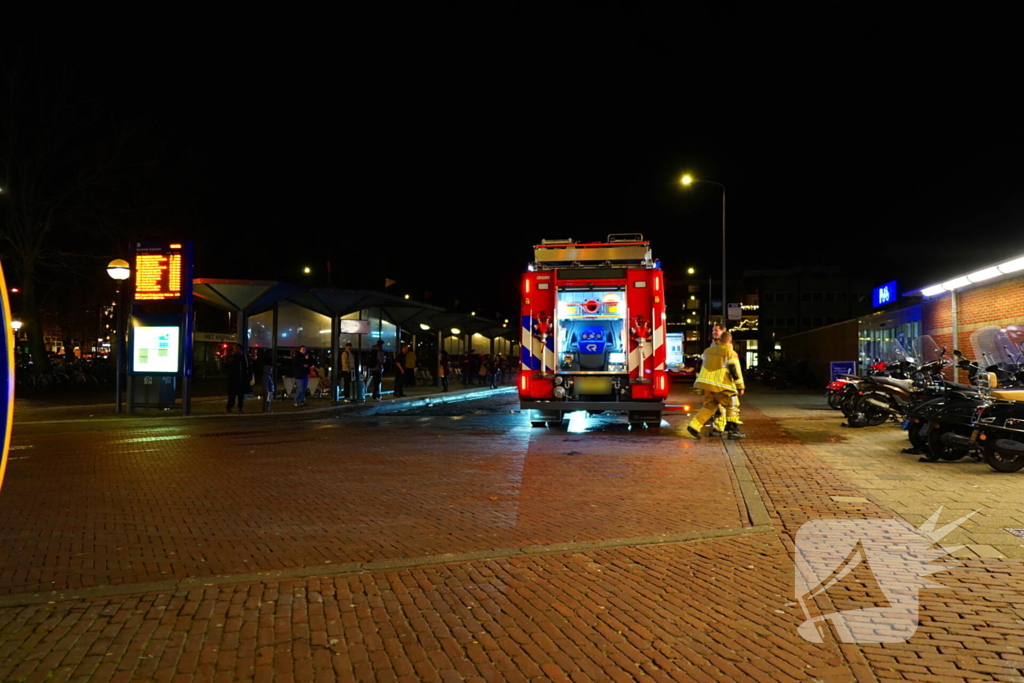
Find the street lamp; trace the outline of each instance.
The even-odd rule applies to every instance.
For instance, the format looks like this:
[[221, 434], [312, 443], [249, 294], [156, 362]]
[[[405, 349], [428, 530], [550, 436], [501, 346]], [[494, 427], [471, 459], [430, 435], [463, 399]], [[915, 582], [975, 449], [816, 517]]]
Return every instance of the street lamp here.
[[121, 283], [130, 277], [130, 265], [126, 260], [116, 259], [107, 264], [107, 274], [117, 282], [117, 299], [115, 307], [116, 331], [116, 413], [122, 413], [122, 363], [124, 358], [122, 318], [121, 309]]
[[19, 320], [12, 320], [10, 324], [11, 327], [16, 334], [23, 327], [23, 322]]
[[691, 275], [695, 274], [695, 270], [693, 267], [689, 267], [687, 270], [687, 274]]
[[303, 270], [304, 274], [310, 274], [311, 272], [311, 268], [307, 266], [308, 267], [304, 267]]
[[715, 185], [721, 188], [722, 192], [722, 300], [721, 304], [722, 322], [724, 326], [726, 323], [726, 215], [726, 189], [724, 184], [715, 181], [699, 178], [694, 178], [689, 174], [685, 174], [680, 178], [680, 182], [684, 187], [688, 187], [694, 183], [705, 183]]

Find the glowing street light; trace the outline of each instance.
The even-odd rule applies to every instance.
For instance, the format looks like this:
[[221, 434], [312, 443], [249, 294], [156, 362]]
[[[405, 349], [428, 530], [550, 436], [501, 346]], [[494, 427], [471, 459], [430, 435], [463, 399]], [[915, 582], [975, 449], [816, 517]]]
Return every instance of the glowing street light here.
[[695, 270], [693, 267], [689, 267], [687, 270], [687, 274], [691, 275], [695, 274]]
[[726, 278], [726, 189], [724, 184], [714, 181], [701, 178], [695, 178], [688, 174], [684, 174], [680, 179], [681, 186], [688, 187], [695, 183], [705, 183], [715, 185], [721, 188], [722, 194], [722, 292], [721, 311], [723, 325], [726, 320], [726, 291], [727, 287]]
[[19, 320], [12, 320], [10, 324], [11, 328], [17, 333], [23, 326], [23, 322]]
[[307, 266], [303, 268], [303, 273], [306, 274], [310, 274], [311, 272], [311, 268]]
[[121, 283], [130, 277], [130, 264], [122, 259], [115, 259], [108, 264], [107, 273], [117, 284], [117, 297], [114, 312], [116, 319], [116, 379], [115, 383], [116, 399], [115, 404], [117, 413], [122, 413], [122, 386], [123, 382], [122, 367], [124, 360], [122, 317], [121, 294]]
[[130, 265], [127, 261], [120, 259], [115, 259], [108, 264], [107, 268], [107, 272], [110, 277], [115, 280], [120, 281], [127, 280], [130, 276]]

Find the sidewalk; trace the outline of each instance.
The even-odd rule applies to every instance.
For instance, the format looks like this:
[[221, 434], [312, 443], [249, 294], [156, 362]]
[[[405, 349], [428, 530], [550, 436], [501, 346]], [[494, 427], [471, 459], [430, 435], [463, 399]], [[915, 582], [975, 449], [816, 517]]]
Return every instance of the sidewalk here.
[[[828, 632], [823, 643], [807, 643], [795, 631], [805, 616], [794, 601], [793, 543], [802, 523], [817, 519], [890, 519], [896, 510], [876, 492], [917, 492], [926, 506], [946, 494], [927, 477], [938, 469], [907, 460], [906, 477], [915, 466], [923, 478], [886, 480], [869, 472], [910, 459], [882, 442], [900, 435], [895, 428], [840, 431], [838, 413], [820, 411], [821, 396], [754, 389], [743, 398], [744, 442], [685, 438], [685, 415], [667, 415], [668, 427], [643, 432], [531, 430], [522, 415], [483, 415], [465, 420], [382, 417], [407, 447], [382, 439], [378, 420], [310, 426], [306, 450], [263, 433], [246, 432], [266, 450], [262, 463], [281, 472], [273, 480], [253, 472], [256, 460], [236, 452], [239, 473], [215, 482], [214, 466], [230, 470], [229, 449], [204, 443], [240, 441], [230, 430], [167, 443], [210, 450], [172, 461], [161, 443], [124, 443], [121, 461], [109, 462], [107, 442], [84, 454], [55, 453], [14, 477], [26, 499], [36, 486], [57, 495], [64, 484], [51, 481], [63, 463], [77, 462], [84, 477], [138, 470], [141, 480], [106, 489], [72, 486], [88, 498], [85, 505], [54, 505], [52, 514], [90, 523], [129, 523], [125, 545], [144, 534], [159, 538], [174, 523], [202, 535], [220, 532], [226, 545], [273, 565], [281, 561], [277, 547], [247, 538], [246, 525], [285, 545], [323, 553], [318, 534], [328, 521], [361, 533], [386, 517], [420, 553], [443, 532], [481, 549], [478, 556], [406, 555], [389, 566], [309, 567], [271, 577], [224, 576], [133, 594], [112, 594], [46, 602], [12, 599], [0, 611], [0, 681], [307, 681], [626, 682], [830, 683], [1024, 681], [1024, 560], [970, 556], [930, 578], [941, 586], [921, 592], [920, 628], [906, 643], [844, 644]], [[739, 511], [727, 493], [750, 485], [763, 504], [766, 519], [731, 536], [663, 536], [652, 524], [678, 523], [682, 511], [702, 515], [719, 528]], [[823, 613], [886, 605], [886, 597], [854, 576], [814, 599]], [[249, 497], [261, 508], [222, 519], [210, 512], [226, 494]], [[73, 555], [82, 566], [118, 571], [115, 543], [97, 534], [107, 556]], [[156, 494], [182, 498], [175, 505], [123, 506], [123, 491], [151, 498]], [[284, 488], [326, 501], [302, 512], [280, 497]], [[186, 500], [182, 481], [167, 491], [170, 475], [200, 481], [202, 494]], [[61, 541], [41, 527], [17, 536], [23, 544]], [[994, 497], [1010, 496], [1024, 478], [991, 473], [1004, 490]], [[217, 553], [194, 543], [187, 561], [207, 563]], [[715, 473], [722, 460], [741, 464], [734, 481]], [[502, 553], [511, 534], [540, 544]], [[357, 552], [377, 552], [389, 538], [371, 535]], [[53, 566], [18, 567], [48, 581]], [[160, 574], [167, 560], [150, 557], [143, 568]], [[354, 495], [339, 497], [330, 485], [355, 486]], [[624, 537], [644, 523], [649, 539]], [[941, 465], [945, 477], [972, 464]], [[338, 500], [349, 506], [343, 514], [330, 514]], [[892, 488], [864, 487], [875, 481], [895, 482]], [[430, 499], [420, 499], [423, 482], [430, 482]], [[590, 545], [571, 542], [584, 530]], [[940, 524], [960, 515], [947, 509]], [[79, 552], [77, 537], [66, 552]]]
[[[391, 393], [383, 394], [380, 402], [375, 401], [369, 396], [362, 402], [332, 404], [328, 398], [308, 398], [306, 407], [296, 407], [293, 398], [275, 400], [270, 414], [262, 412], [262, 399], [257, 396], [246, 398], [244, 415], [239, 415], [236, 408], [232, 415], [242, 418], [258, 416], [265, 418], [332, 411], [352, 411], [368, 415], [378, 412], [382, 409], [394, 410], [397, 406], [412, 408], [433, 403], [466, 400], [515, 391], [515, 385], [505, 384], [493, 390], [488, 387], [453, 385], [449, 392], [442, 392], [438, 387], [430, 386], [406, 387], [406, 397], [394, 398]], [[147, 418], [167, 419], [182, 418], [180, 406], [168, 410], [138, 409], [132, 414], [114, 412], [114, 402], [85, 405], [46, 405], [44, 400], [36, 399], [32, 400], [18, 399], [15, 405], [15, 426], [33, 423], [79, 421], [129, 421]], [[227, 396], [192, 398], [192, 418], [226, 417]]]

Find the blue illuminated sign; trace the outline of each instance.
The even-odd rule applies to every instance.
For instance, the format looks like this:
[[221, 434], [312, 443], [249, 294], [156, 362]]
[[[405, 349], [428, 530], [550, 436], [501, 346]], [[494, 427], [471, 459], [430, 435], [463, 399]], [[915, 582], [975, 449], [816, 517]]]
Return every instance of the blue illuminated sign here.
[[856, 375], [856, 361], [830, 361], [830, 379], [834, 381], [842, 378], [846, 375]]
[[881, 306], [895, 301], [898, 297], [896, 281], [892, 281], [873, 289], [872, 302], [874, 307]]

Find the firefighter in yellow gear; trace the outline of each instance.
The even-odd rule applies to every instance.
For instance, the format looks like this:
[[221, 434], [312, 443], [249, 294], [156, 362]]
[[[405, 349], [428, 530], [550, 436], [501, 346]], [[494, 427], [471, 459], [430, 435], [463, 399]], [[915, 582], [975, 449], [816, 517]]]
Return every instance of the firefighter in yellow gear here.
[[733, 349], [731, 332], [723, 331], [717, 342], [704, 351], [701, 369], [694, 386], [704, 391], [704, 400], [702, 409], [696, 414], [687, 426], [687, 430], [695, 439], [700, 439], [700, 430], [708, 419], [721, 409], [725, 414], [724, 430], [732, 440], [746, 438], [739, 430], [740, 423], [737, 396], [742, 395], [745, 388], [738, 356]]
[[[711, 422], [711, 436], [718, 436], [722, 434], [726, 431], [727, 418], [725, 408], [720, 406], [714, 416]], [[721, 335], [727, 329], [722, 324], [716, 323], [712, 328], [712, 339], [717, 343]], [[740, 406], [740, 402], [738, 396], [733, 399], [738, 410]], [[742, 424], [741, 420], [738, 424]]]

